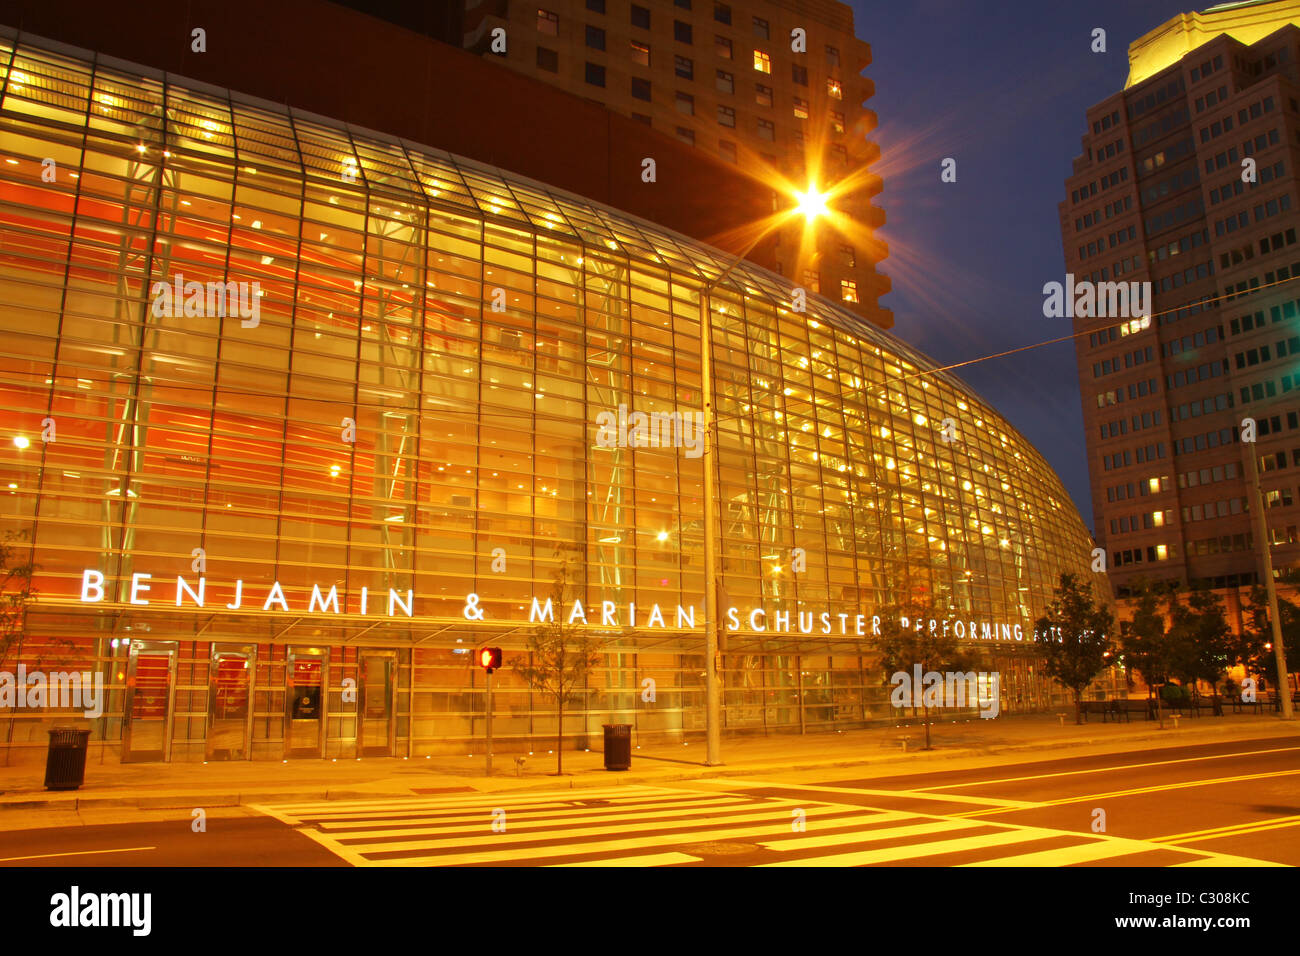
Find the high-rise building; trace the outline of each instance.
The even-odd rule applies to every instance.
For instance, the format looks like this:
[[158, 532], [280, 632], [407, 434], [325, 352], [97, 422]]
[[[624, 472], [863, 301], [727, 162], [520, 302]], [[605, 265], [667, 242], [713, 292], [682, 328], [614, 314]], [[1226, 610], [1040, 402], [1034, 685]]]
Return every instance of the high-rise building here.
[[[1269, 545], [1275, 570], [1300, 565], [1300, 503], [1297, 498], [1300, 458], [1300, 261], [1297, 177], [1300, 146], [1300, 2], [1231, 3], [1174, 19], [1131, 44], [1128, 85], [1087, 111], [1088, 128], [1059, 208], [1076, 341], [1090, 468], [1096, 539], [1108, 552], [1111, 581], [1121, 593], [1137, 576], [1235, 589], [1259, 580], [1246, 455], [1256, 453], [1262, 480]], [[1243, 442], [1243, 420], [1256, 422], [1257, 442]]]
[[775, 254], [779, 271], [797, 285], [822, 294], [881, 324], [893, 324], [886, 311], [883, 321], [877, 299], [891, 289], [889, 279], [876, 271], [888, 248], [873, 235], [886, 219], [870, 198], [881, 191], [881, 179], [866, 172], [880, 152], [867, 138], [876, 125], [876, 115], [863, 104], [874, 94], [874, 84], [861, 73], [871, 63], [871, 47], [855, 35], [852, 9], [834, 0], [644, 0], [539, 0], [531, 3], [475, 3], [458, 35], [464, 46], [504, 66], [598, 103], [739, 167], [759, 180], [822, 187], [853, 176], [856, 188], [835, 202], [848, 218], [871, 229], [873, 234], [843, 235], [827, 227], [806, 238], [797, 224], [778, 229]]

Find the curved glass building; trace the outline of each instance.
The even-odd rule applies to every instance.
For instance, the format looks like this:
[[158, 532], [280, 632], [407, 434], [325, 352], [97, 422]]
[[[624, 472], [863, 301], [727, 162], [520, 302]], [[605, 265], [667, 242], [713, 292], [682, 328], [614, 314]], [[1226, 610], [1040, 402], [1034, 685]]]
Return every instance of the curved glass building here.
[[[700, 295], [732, 262], [717, 250], [591, 202], [471, 161], [215, 89], [6, 41], [0, 47], [0, 344], [2, 524], [17, 560], [36, 562], [25, 628], [2, 665], [101, 675], [106, 688], [92, 739], [126, 761], [464, 752], [482, 732], [482, 676], [469, 651], [489, 642], [521, 656], [563, 566], [570, 590], [549, 612], [605, 642], [584, 703], [566, 723], [578, 745], [603, 722], [632, 722], [640, 735], [684, 735], [704, 728]], [[882, 331], [816, 295], [796, 313], [789, 282], [744, 262], [711, 290], [724, 724], [728, 732], [849, 727], [888, 717], [888, 688], [875, 662], [873, 632], [890, 607], [924, 605], [935, 626], [985, 647], [1002, 672], [1003, 712], [1044, 705], [1049, 691], [1032, 658], [1032, 628], [1062, 570], [1088, 573], [1092, 541], [1056, 476], [1022, 436], [960, 381]], [[554, 734], [553, 703], [530, 693], [508, 667], [497, 675], [495, 734], [518, 741]], [[44, 727], [74, 710], [51, 702], [4, 711], [13, 753], [44, 752]]]

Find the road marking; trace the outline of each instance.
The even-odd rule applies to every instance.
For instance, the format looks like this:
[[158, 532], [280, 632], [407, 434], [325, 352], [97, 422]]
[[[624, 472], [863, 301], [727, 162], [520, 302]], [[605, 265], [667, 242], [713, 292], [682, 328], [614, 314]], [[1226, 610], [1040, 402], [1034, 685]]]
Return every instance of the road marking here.
[[695, 863], [700, 861], [699, 857], [673, 852], [616, 858], [600, 858], [592, 860], [551, 864], [556, 867], [640, 867], [663, 866], [681, 863]]
[[1138, 769], [1183, 763], [1290, 752], [1300, 750], [1300, 746], [1264, 750], [1184, 758], [1135, 764], [1116, 765], [1106, 767], [1054, 772], [1016, 777], [937, 785], [932, 787], [918, 788], [915, 792], [925, 791], [929, 792], [950, 789], [1020, 782], [1060, 777], [1109, 772], [1119, 770]]
[[[1042, 808], [1135, 795], [1224, 784], [1230, 783], [1300, 774], [1300, 769], [1218, 778], [1212, 778], [1181, 782], [1071, 797], [1031, 804], [1031, 808]], [[1014, 807], [1006, 807], [966, 812], [958, 815], [968, 818], [987, 816], [999, 813], [1010, 812], [1020, 808]]]
[[88, 851], [74, 851], [7, 858], [0, 858], [0, 863], [69, 856], [89, 855], [140, 851], [157, 849], [156, 845], [146, 847], [122, 848], [113, 849]]
[[1018, 800], [968, 796], [932, 794], [909, 790], [870, 789], [790, 784], [755, 781], [748, 778], [744, 781], [697, 781], [702, 783], [734, 789], [739, 788], [762, 789], [780, 789], [838, 794], [853, 794], [878, 797], [883, 796], [951, 803], [964, 803], [1008, 809], [1030, 809], [1038, 807], [1038, 803]]
[[[685, 798], [680, 800], [647, 802], [637, 801], [609, 806], [592, 806], [584, 809], [618, 811], [626, 816], [648, 815], [681, 815], [705, 811], [712, 807], [723, 808], [736, 800], [720, 795], [714, 798]], [[478, 824], [491, 813], [487, 802], [471, 813], [457, 813], [441, 816], [447, 811], [415, 812], [402, 815], [403, 821], [421, 822], [443, 828], [462, 823]], [[299, 819], [312, 822], [325, 831], [357, 828], [392, 820], [393, 814], [376, 815], [368, 813], [360, 816], [342, 815], [306, 815]], [[540, 804], [506, 810], [511, 823], [527, 820], [542, 822], [577, 808], [570, 804], [549, 806]]]
[[[969, 830], [979, 828], [982, 824], [963, 824], [948, 820], [936, 820], [903, 826], [866, 830], [851, 834], [842, 833], [816, 836], [805, 835], [762, 841], [761, 845], [774, 851], [785, 852], [814, 847], [841, 845], [846, 842], [860, 842], [886, 840], [911, 836]], [[895, 814], [893, 819], [910, 819], [914, 814]]]
[[1270, 830], [1300, 826], [1300, 815], [1241, 823], [1217, 828], [1193, 831], [1161, 837], [1151, 838], [1152, 842], [1176, 844], [1195, 842]]
[[[860, 866], [875, 863], [883, 863], [965, 851], [1022, 842], [1036, 837], [1016, 829], [978, 836], [953, 839], [945, 839], [900, 847], [893, 847], [758, 864], [765, 867], [850, 866]], [[1060, 831], [1043, 830], [1038, 836], [1060, 837]]]

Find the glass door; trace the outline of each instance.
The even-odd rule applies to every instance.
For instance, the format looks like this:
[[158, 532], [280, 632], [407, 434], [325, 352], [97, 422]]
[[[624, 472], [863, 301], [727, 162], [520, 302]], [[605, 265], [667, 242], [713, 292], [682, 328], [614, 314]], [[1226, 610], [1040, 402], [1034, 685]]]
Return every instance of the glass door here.
[[175, 673], [178, 648], [177, 642], [133, 640], [130, 645], [125, 705], [126, 721], [123, 738], [123, 762], [166, 761], [170, 758]]
[[206, 760], [242, 760], [251, 758], [250, 746], [252, 709], [250, 705], [255, 665], [255, 645], [214, 644], [212, 648], [209, 675], [209, 703]]
[[358, 718], [359, 732], [359, 753], [363, 756], [392, 756], [395, 725], [396, 652], [361, 650], [360, 655], [360, 702]]
[[288, 653], [286, 676], [286, 702], [288, 730], [285, 743], [286, 757], [323, 757], [325, 716], [324, 682], [328, 663], [328, 648], [298, 648], [290, 647]]

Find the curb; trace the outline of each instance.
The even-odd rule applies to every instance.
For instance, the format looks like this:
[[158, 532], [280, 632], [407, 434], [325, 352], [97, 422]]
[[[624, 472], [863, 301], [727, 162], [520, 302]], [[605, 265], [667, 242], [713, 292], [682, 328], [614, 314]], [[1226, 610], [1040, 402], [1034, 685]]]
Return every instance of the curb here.
[[[983, 746], [960, 746], [927, 752], [917, 750], [762, 766], [745, 765], [709, 767], [702, 765], [654, 773], [607, 772], [597, 769], [566, 781], [550, 778], [517, 785], [492, 786], [493, 780], [466, 780], [467, 792], [494, 794], [563, 789], [575, 790], [651, 784], [700, 779], [713, 779], [855, 767], [864, 768], [922, 760], [929, 766], [943, 760], [1051, 750], [1074, 749], [1099, 745], [1124, 745], [1158, 741], [1173, 743], [1189, 728], [1168, 728], [1112, 739], [1081, 738]], [[9, 810], [73, 810], [120, 807], [144, 809], [179, 809], [231, 807], [274, 802], [413, 799], [422, 796], [413, 792], [326, 788], [302, 790], [230, 791], [110, 796], [45, 795], [37, 793], [10, 800], [0, 797], [0, 813]], [[1186, 735], [1189, 746], [1242, 728], [1222, 726], [1197, 728], [1197, 733]], [[1269, 736], [1290, 736], [1300, 733], [1300, 728], [1269, 724], [1248, 729]], [[503, 784], [513, 778], [499, 777]]]

